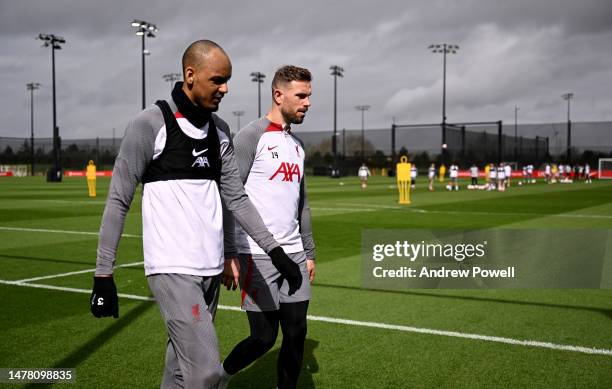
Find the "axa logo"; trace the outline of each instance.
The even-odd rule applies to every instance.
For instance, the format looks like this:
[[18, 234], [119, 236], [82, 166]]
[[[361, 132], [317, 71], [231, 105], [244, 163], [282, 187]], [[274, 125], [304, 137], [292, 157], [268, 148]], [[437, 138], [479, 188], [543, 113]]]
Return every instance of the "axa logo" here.
[[276, 171], [268, 180], [273, 180], [276, 176], [282, 173], [283, 176], [282, 181], [293, 182], [293, 177], [297, 175], [297, 182], [300, 182], [301, 175], [299, 165], [294, 163], [286, 162], [281, 162], [281, 163]]
[[202, 156], [200, 155], [204, 153], [209, 149], [207, 148], [200, 151], [196, 151], [195, 148], [192, 151], [192, 156], [197, 157], [193, 164], [192, 163], [191, 167], [210, 167], [210, 165], [207, 157], [206, 156]]
[[210, 165], [207, 157], [198, 157], [191, 166], [192, 167], [210, 167]]

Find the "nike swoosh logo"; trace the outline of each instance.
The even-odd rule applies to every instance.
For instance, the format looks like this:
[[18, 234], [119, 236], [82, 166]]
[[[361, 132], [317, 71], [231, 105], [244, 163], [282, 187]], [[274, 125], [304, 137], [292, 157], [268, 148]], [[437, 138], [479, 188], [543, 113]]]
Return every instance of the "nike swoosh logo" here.
[[195, 157], [196, 157], [202, 154], [208, 150], [208, 148], [198, 152], [196, 152], [195, 147], [192, 151], [192, 155]]
[[278, 147], [278, 144], [277, 146], [273, 146], [273, 147], [268, 146], [268, 151], [270, 151]]

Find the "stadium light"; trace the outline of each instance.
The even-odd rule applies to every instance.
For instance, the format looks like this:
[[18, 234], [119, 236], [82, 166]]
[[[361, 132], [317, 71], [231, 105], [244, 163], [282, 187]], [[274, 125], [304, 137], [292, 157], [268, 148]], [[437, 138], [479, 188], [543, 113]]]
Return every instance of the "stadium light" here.
[[34, 119], [33, 96], [33, 92], [41, 86], [41, 84], [36, 82], [31, 82], [26, 84], [26, 88], [30, 91], [31, 96], [31, 141], [30, 145], [31, 149], [31, 175], [34, 176]]
[[171, 91], [172, 91], [174, 86], [174, 82], [180, 80], [182, 76], [178, 73], [167, 73], [169, 74], [165, 74], [162, 76], [164, 80], [170, 83], [171, 87]]
[[51, 47], [52, 65], [52, 100], [53, 122], [53, 145], [54, 165], [54, 169], [48, 176], [47, 180], [53, 182], [59, 182], [62, 178], [60, 162], [60, 146], [59, 129], [57, 125], [56, 95], [55, 72], [55, 50], [61, 50], [61, 45], [66, 43], [65, 38], [51, 34], [39, 34], [37, 38], [43, 42], [43, 47]]
[[517, 132], [518, 134], [517, 127], [517, 122], [518, 112], [519, 108], [515, 105], [514, 112], [515, 116], [514, 127], [514, 136], [515, 134], [514, 143], [514, 159], [517, 164], [518, 162], [518, 158], [517, 139], [518, 139]]
[[337, 162], [337, 77], [343, 77], [344, 69], [337, 65], [332, 65], [329, 69], [333, 72], [329, 73], [334, 76], [334, 104], [333, 127], [332, 150], [333, 157], [336, 164]]
[[441, 44], [433, 44], [427, 47], [433, 53], [443, 53], [443, 87], [442, 122], [442, 151], [443, 163], [446, 159], [445, 157], [447, 152], [446, 147], [447, 144], [446, 139], [446, 54], [456, 54], [459, 49], [459, 45], [443, 43]]
[[365, 140], [364, 119], [364, 112], [370, 108], [370, 106], [368, 105], [359, 105], [355, 106], [355, 109], [361, 111], [361, 152], [362, 162], [365, 162], [364, 151]]
[[250, 75], [253, 79], [250, 81], [257, 82], [258, 88], [258, 117], [261, 117], [261, 85], [265, 76], [264, 74], [258, 71], [254, 72], [253, 71]]
[[131, 26], [137, 28], [136, 35], [142, 37], [142, 48], [141, 52], [142, 62], [142, 109], [144, 109], [146, 105], [146, 101], [145, 72], [145, 55], [151, 55], [149, 51], [145, 49], [145, 36], [151, 38], [156, 37], [155, 33], [159, 31], [155, 24], [150, 23], [139, 19], [135, 19], [131, 22]]
[[574, 94], [570, 92], [562, 95], [562, 98], [567, 101], [567, 152], [566, 158], [568, 163], [572, 162], [571, 161], [571, 131], [570, 108], [570, 102], [572, 98], [573, 100]]
[[232, 114], [237, 117], [237, 125], [236, 132], [240, 130], [240, 117], [244, 115], [245, 111], [243, 110], [238, 110], [236, 111], [232, 111]]

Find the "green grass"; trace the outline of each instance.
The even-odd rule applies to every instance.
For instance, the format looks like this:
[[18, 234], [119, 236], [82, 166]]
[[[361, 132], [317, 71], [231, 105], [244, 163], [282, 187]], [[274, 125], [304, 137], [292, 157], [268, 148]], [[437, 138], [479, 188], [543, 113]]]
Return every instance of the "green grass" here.
[[[472, 229], [491, 228], [576, 229], [612, 229], [612, 182], [565, 185], [538, 184], [512, 188], [506, 193], [471, 191], [448, 192], [438, 183], [435, 193], [426, 192], [422, 179], [408, 206], [398, 207], [394, 180], [373, 176], [366, 191], [361, 191], [356, 178], [331, 179], [308, 177], [308, 188], [317, 248], [317, 274], [309, 311], [311, 315], [595, 348], [612, 350], [612, 290], [528, 289], [469, 290], [427, 289], [397, 290], [369, 290], [362, 287], [360, 245], [362, 229]], [[310, 320], [300, 388], [487, 388], [514, 387], [573, 388], [612, 388], [612, 357], [444, 336]], [[87, 294], [0, 284], [0, 367], [76, 367], [77, 381], [70, 387], [95, 388], [159, 387], [165, 349], [165, 331], [157, 308], [153, 302], [121, 299], [119, 320], [93, 318], [89, 312]], [[47, 184], [40, 178], [1, 178], [0, 183], [0, 280], [17, 280], [94, 268], [99, 225], [109, 180], [100, 179], [97, 199], [88, 199], [85, 179], [68, 179], [58, 184]], [[273, 350], [234, 378], [229, 388], [271, 388], [275, 386], [275, 367], [279, 343]], [[220, 309], [215, 322], [223, 356], [249, 332], [244, 313]], [[120, 293], [151, 296], [141, 266], [117, 269], [115, 278]], [[124, 237], [119, 247], [118, 264], [142, 261], [142, 243], [138, 237]], [[35, 281], [40, 284], [90, 290], [91, 273]], [[136, 196], [123, 233], [141, 235], [140, 195]], [[220, 304], [239, 306], [239, 293], [223, 291]], [[47, 230], [87, 232], [91, 234], [71, 234]]]

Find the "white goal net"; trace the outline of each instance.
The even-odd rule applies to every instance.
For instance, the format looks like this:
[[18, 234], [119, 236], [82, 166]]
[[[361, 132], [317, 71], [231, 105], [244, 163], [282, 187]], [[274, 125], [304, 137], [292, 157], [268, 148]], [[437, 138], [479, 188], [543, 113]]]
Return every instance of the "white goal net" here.
[[30, 165], [0, 165], [0, 173], [4, 173], [6, 175], [10, 175], [18, 177], [22, 177], [30, 175]]
[[598, 164], [598, 178], [601, 179], [612, 179], [612, 158], [600, 158]]

